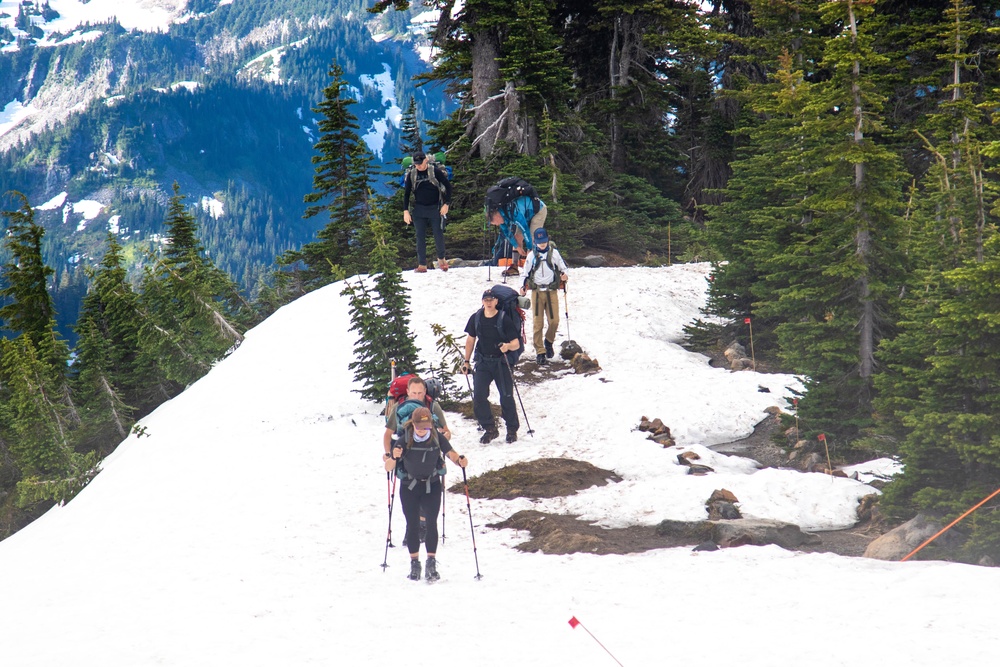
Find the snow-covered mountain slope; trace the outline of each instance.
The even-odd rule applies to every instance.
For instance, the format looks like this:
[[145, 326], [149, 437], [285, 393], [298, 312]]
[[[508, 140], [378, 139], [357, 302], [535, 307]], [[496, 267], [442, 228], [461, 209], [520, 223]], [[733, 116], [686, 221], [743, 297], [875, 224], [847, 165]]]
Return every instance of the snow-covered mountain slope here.
[[[792, 520], [818, 529], [848, 524], [857, 498], [873, 490], [852, 480], [771, 470], [758, 472], [747, 460], [717, 455], [704, 446], [747, 435], [770, 404], [784, 405], [792, 377], [715, 369], [676, 343], [703, 301], [707, 265], [685, 265], [666, 268], [574, 269], [568, 295], [569, 331], [605, 369], [596, 376], [568, 375], [519, 390], [535, 434], [512, 444], [478, 444], [475, 424], [451, 414], [455, 448], [469, 458], [470, 477], [515, 462], [550, 456], [572, 457], [615, 470], [624, 481], [543, 502], [471, 500], [476, 552], [464, 494], [447, 493], [445, 537], [438, 554], [443, 580], [435, 585], [407, 581], [404, 548], [389, 549], [387, 570], [382, 569], [388, 514], [387, 482], [381, 463], [382, 406], [361, 401], [347, 369], [353, 345], [347, 302], [338, 284], [305, 296], [249, 332], [243, 346], [182, 395], [159, 408], [105, 463], [103, 472], [76, 498], [0, 544], [0, 664], [26, 666], [242, 665], [383, 665], [419, 652], [418, 662], [458, 661], [476, 665], [608, 665], [614, 662], [583, 629], [566, 624], [573, 615], [624, 665], [837, 665], [864, 663], [891, 665], [991, 665], [1000, 648], [995, 630], [1000, 612], [980, 599], [1000, 584], [998, 570], [945, 563], [890, 563], [753, 547], [694, 553], [685, 547], [621, 556], [527, 554], [513, 548], [528, 536], [487, 527], [526, 507], [577, 514], [608, 527], [704, 517], [704, 501], [715, 487], [733, 490], [746, 514]], [[425, 360], [435, 359], [432, 322], [460, 333], [487, 285], [487, 268], [408, 274], [415, 332]], [[672, 449], [665, 450], [633, 429], [642, 414], [663, 418], [682, 447], [697, 450], [718, 473], [701, 477], [685, 476]], [[402, 520], [397, 506], [392, 526], [401, 540]]]

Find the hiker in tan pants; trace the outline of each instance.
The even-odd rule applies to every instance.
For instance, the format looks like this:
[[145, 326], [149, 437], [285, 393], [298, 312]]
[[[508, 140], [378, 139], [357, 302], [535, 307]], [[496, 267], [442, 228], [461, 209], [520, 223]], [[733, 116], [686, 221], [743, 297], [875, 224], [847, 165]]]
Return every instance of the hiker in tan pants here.
[[[542, 365], [554, 356], [554, 342], [559, 323], [558, 289], [568, 279], [566, 265], [558, 250], [549, 241], [548, 235], [544, 227], [534, 231], [534, 249], [529, 254], [524, 266], [525, 278], [521, 291], [522, 296], [526, 294], [528, 288], [532, 288], [533, 341], [536, 352], [536, 363]], [[548, 323], [547, 331], [545, 327], [546, 319]]]

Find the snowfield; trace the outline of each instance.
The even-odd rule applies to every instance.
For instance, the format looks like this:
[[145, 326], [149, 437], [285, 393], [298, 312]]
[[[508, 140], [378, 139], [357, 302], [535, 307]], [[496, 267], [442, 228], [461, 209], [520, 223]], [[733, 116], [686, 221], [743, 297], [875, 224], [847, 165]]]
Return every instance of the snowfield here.
[[[387, 570], [383, 570], [389, 492], [381, 462], [382, 407], [359, 399], [347, 368], [353, 349], [347, 301], [337, 284], [300, 298], [248, 333], [243, 345], [205, 377], [142, 421], [143, 435], [132, 435], [105, 461], [103, 472], [75, 499], [0, 544], [0, 664], [20, 667], [71, 664], [75, 667], [385, 665], [416, 655], [419, 664], [443, 661], [472, 665], [607, 666], [616, 663], [586, 632], [591, 632], [622, 665], [716, 666], [989, 665], [1000, 655], [999, 609], [982, 596], [1000, 587], [1000, 570], [937, 562], [893, 563], [748, 546], [705, 553], [681, 548], [618, 556], [525, 554], [515, 549], [528, 535], [486, 527], [524, 508], [571, 513], [609, 527], [705, 517], [704, 502], [717, 487], [732, 490], [746, 515], [787, 520], [816, 531], [849, 526], [858, 498], [873, 491], [860, 481], [757, 468], [750, 460], [713, 453], [707, 446], [747, 436], [772, 404], [787, 409], [788, 388], [799, 386], [795, 377], [711, 369], [705, 358], [679, 347], [683, 325], [696, 317], [705, 297], [707, 264], [655, 268], [572, 269], [569, 285], [569, 332], [605, 369], [595, 376], [566, 375], [536, 386], [518, 385], [535, 437], [523, 427], [518, 443], [480, 445], [475, 423], [451, 415], [454, 447], [469, 458], [470, 477], [511, 463], [559, 455], [614, 470], [624, 481], [555, 500], [471, 501], [478, 571], [464, 494], [446, 496], [446, 539], [438, 549], [440, 583], [408, 582], [405, 548], [389, 549]], [[437, 360], [431, 322], [459, 335], [488, 285], [485, 267], [405, 275], [411, 290], [414, 331], [426, 362]], [[662, 418], [676, 437], [679, 449], [664, 449], [634, 429], [642, 415]], [[689, 477], [675, 459], [682, 449], [694, 449], [717, 473]], [[393, 520], [396, 544], [402, 539], [403, 517], [397, 506]], [[567, 334], [565, 315], [556, 348]], [[568, 625], [574, 615], [587, 629]]]

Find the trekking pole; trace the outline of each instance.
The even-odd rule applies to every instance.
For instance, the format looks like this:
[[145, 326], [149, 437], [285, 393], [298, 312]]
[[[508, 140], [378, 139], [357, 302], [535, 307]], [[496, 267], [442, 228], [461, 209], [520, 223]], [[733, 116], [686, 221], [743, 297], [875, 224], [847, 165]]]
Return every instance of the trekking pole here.
[[568, 299], [567, 288], [564, 282], [563, 288], [564, 296], [564, 303], [566, 323], [566, 335], [568, 340], [572, 340], [570, 333], [569, 321], [568, 304]]
[[441, 536], [440, 538], [442, 543], [446, 541], [445, 525], [446, 509], [445, 474], [443, 474], [440, 476], [442, 500], [441, 507]]
[[[487, 221], [484, 223], [483, 234], [483, 250], [484, 258], [487, 262], [488, 272], [487, 282], [492, 282], [491, 276], [493, 247], [490, 245], [490, 239], [491, 235], [489, 231], [489, 222], [487, 217]], [[489, 259], [485, 258], [489, 255]]]
[[482, 576], [479, 571], [477, 547], [475, 541], [474, 525], [473, 523], [470, 498], [468, 488], [468, 483], [465, 468], [462, 468], [464, 489], [467, 501], [467, 507], [469, 515], [473, 546], [476, 568], [476, 574], [475, 579], [480, 580]]
[[[505, 255], [510, 252], [511, 256], [510, 261], [513, 262], [513, 258], [512, 247], [509, 240], [505, 236]], [[509, 269], [513, 264], [512, 262], [508, 267], [502, 274], [503, 279], [502, 283], [506, 286]]]
[[[391, 521], [395, 495], [395, 477], [391, 473], [387, 471], [387, 481], [388, 507], [389, 521], [388, 526], [384, 560], [381, 566], [384, 572], [388, 565], [387, 560], [388, 548], [396, 546], [391, 543]], [[389, 489], [390, 476], [392, 478], [391, 491]]]
[[534, 431], [531, 427], [521, 398], [515, 380], [514, 380], [512, 368], [506, 354], [502, 354], [509, 371], [512, 385], [517, 395], [525, 421], [525, 425], [527, 426], [527, 433], [533, 437]]

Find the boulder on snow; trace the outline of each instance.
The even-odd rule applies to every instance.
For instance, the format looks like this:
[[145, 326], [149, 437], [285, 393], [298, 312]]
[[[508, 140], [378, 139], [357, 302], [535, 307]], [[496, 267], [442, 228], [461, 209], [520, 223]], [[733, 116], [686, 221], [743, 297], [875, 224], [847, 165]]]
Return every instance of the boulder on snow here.
[[607, 261], [605, 257], [601, 255], [588, 255], [582, 259], [583, 265], [587, 267], [596, 268], [602, 267], [606, 265]]
[[586, 374], [595, 373], [601, 370], [601, 368], [597, 359], [593, 359], [584, 353], [577, 353], [572, 359], [571, 364], [574, 370], [578, 374]]
[[728, 520], [743, 519], [742, 515], [736, 505], [730, 502], [719, 500], [711, 501], [707, 504], [708, 516], [709, 520]]
[[[877, 538], [869, 544], [863, 555], [868, 558], [891, 561], [896, 561], [900, 560], [941, 529], [943, 525], [919, 513], [916, 517]], [[946, 533], [935, 542], [944, 545], [953, 544], [957, 541]]]
[[572, 360], [575, 356], [575, 355], [583, 352], [582, 348], [575, 340], [569, 340], [561, 342], [560, 353], [560, 357], [566, 360]]
[[731, 370], [736, 371], [748, 369], [752, 369], [753, 365], [753, 361], [747, 356], [744, 346], [734, 340], [724, 352], [724, 355], [730, 365]]
[[714, 542], [723, 547], [747, 545], [762, 545], [773, 544], [788, 549], [794, 549], [804, 544], [818, 543], [819, 539], [816, 535], [802, 531], [797, 525], [774, 520], [754, 519], [721, 520], [714, 523], [712, 537]]

